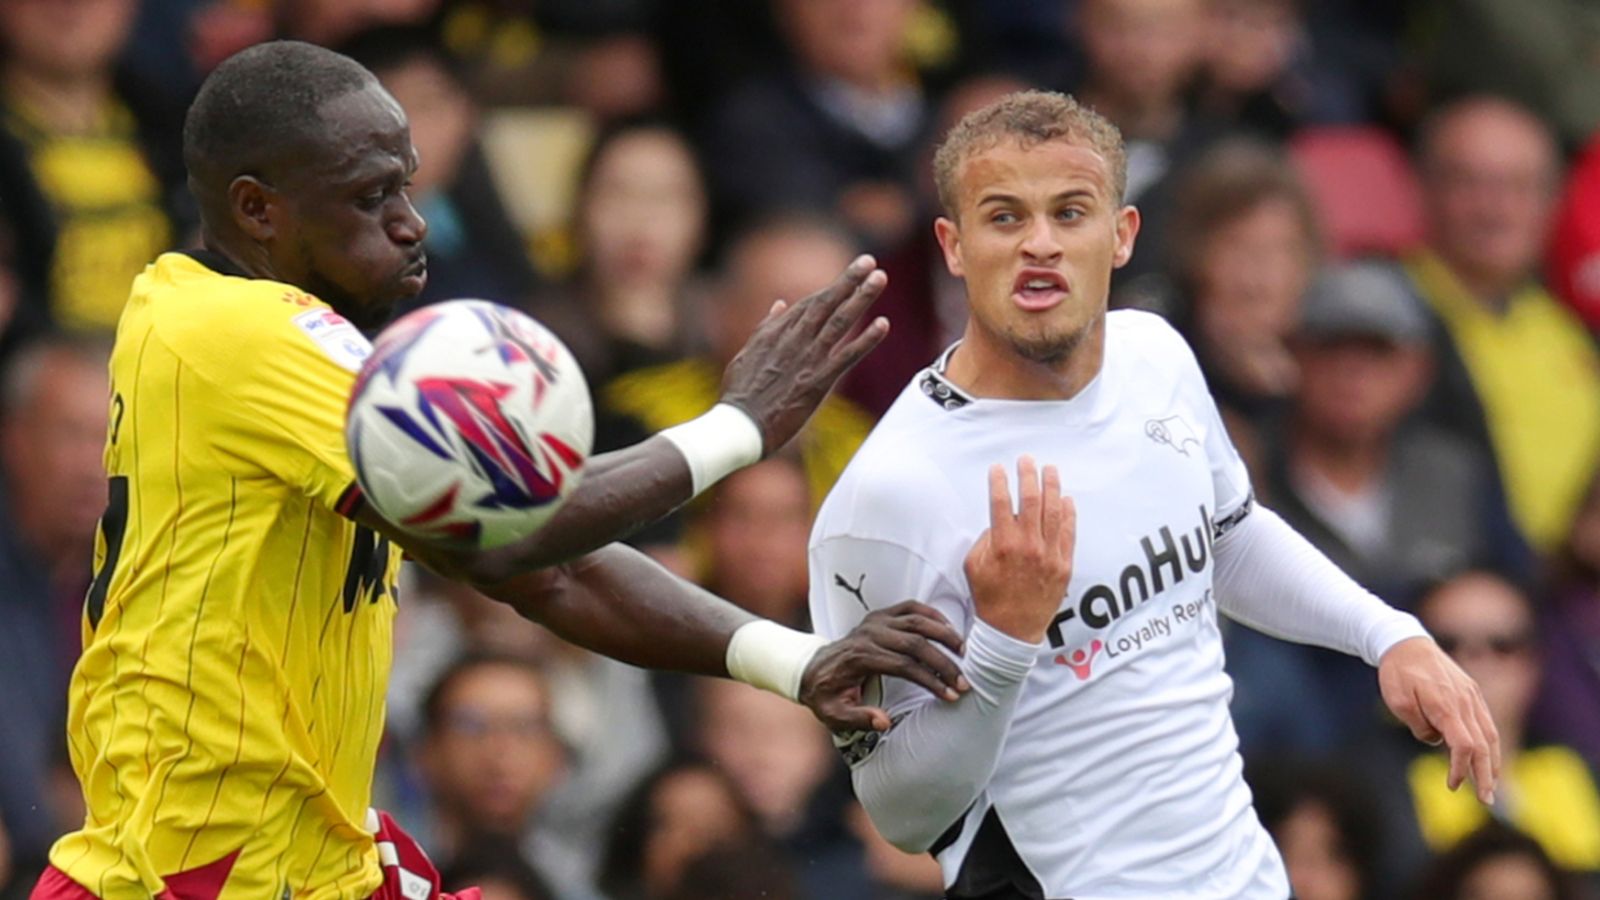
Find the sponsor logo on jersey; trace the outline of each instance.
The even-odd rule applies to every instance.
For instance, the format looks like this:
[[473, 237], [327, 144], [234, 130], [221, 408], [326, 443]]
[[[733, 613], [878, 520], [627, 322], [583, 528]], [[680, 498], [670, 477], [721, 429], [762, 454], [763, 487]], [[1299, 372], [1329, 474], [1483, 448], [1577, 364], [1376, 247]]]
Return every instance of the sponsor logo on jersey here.
[[1060, 649], [1065, 646], [1063, 628], [1068, 622], [1077, 621], [1096, 631], [1106, 629], [1124, 615], [1189, 577], [1201, 574], [1209, 566], [1213, 539], [1213, 522], [1209, 512], [1203, 505], [1198, 508], [1199, 524], [1180, 535], [1175, 535], [1171, 527], [1163, 525], [1154, 534], [1139, 538], [1139, 555], [1122, 569], [1114, 584], [1093, 584], [1079, 594], [1077, 601], [1056, 615], [1046, 631], [1052, 648]]
[[312, 309], [294, 316], [293, 323], [312, 339], [314, 343], [337, 364], [351, 371], [359, 371], [363, 363], [372, 352], [371, 344], [352, 323], [330, 309]]

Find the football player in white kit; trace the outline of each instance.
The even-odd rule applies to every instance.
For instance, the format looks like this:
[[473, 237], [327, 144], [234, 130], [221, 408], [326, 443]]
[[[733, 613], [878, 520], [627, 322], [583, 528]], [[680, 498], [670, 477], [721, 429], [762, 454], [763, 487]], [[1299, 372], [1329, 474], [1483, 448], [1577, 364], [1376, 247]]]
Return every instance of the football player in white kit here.
[[[912, 598], [938, 607], [967, 637], [962, 666], [973, 689], [957, 703], [938, 703], [902, 681], [881, 686], [894, 726], [886, 733], [837, 734], [861, 801], [880, 831], [902, 849], [932, 852], [941, 862], [949, 898], [1284, 900], [1291, 893], [1283, 864], [1251, 806], [1228, 706], [1232, 688], [1224, 669], [1218, 613], [1276, 636], [1357, 654], [1376, 668], [1385, 702], [1421, 739], [1450, 745], [1452, 789], [1469, 777], [1489, 803], [1499, 763], [1497, 736], [1476, 685], [1442, 653], [1417, 622], [1359, 587], [1254, 497], [1187, 342], [1159, 317], [1141, 311], [1106, 311], [1110, 273], [1132, 254], [1140, 214], [1122, 202], [1126, 166], [1120, 134], [1105, 120], [1064, 95], [1025, 91], [969, 115], [948, 136], [934, 162], [945, 212], [934, 225], [950, 272], [965, 280], [971, 316], [962, 341], [912, 380], [865, 443], [821, 508], [811, 542], [811, 610], [818, 633], [836, 638], [874, 609]], [[1006, 471], [990, 464], [1017, 458], [1021, 512], [1013, 511]]]

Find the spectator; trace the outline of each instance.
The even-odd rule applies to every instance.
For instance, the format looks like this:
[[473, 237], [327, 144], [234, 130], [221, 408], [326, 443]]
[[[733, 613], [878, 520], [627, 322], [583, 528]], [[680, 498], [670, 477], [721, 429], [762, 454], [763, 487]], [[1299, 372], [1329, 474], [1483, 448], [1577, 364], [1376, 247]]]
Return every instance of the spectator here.
[[860, 803], [852, 803], [847, 807], [846, 818], [850, 831], [863, 846], [867, 871], [872, 885], [872, 900], [940, 900], [944, 895], [944, 878], [938, 862], [929, 854], [910, 854], [895, 847], [879, 833]]
[[665, 765], [639, 785], [619, 808], [619, 816], [610, 831], [600, 882], [609, 900], [662, 900], [677, 889], [690, 862], [712, 850], [747, 838], [758, 830], [757, 818], [726, 773], [706, 763], [687, 759]]
[[[1400, 273], [1384, 264], [1349, 264], [1326, 274], [1310, 291], [1292, 351], [1302, 378], [1281, 435], [1274, 436], [1257, 485], [1268, 503], [1351, 576], [1395, 606], [1410, 608], [1418, 591], [1447, 574], [1474, 565], [1493, 565], [1522, 576], [1516, 536], [1494, 481], [1492, 464], [1470, 442], [1407, 418], [1429, 389], [1431, 321]], [[1245, 628], [1226, 631], [1229, 670], [1235, 681], [1234, 718], [1245, 754], [1252, 759], [1288, 750], [1310, 754], [1355, 741], [1375, 726], [1379, 699], [1374, 681], [1352, 659], [1320, 648], [1282, 643]]]
[[592, 385], [600, 385], [635, 369], [677, 361], [694, 349], [693, 332], [699, 328], [695, 266], [706, 237], [706, 200], [702, 177], [688, 142], [675, 128], [661, 120], [639, 119], [614, 123], [596, 136], [579, 176], [574, 227], [580, 262], [572, 282], [549, 304], [550, 323], [576, 352]]
[[1564, 535], [1600, 456], [1600, 358], [1581, 323], [1534, 279], [1551, 218], [1558, 173], [1557, 147], [1547, 128], [1524, 109], [1502, 100], [1470, 97], [1438, 110], [1423, 127], [1418, 145], [1431, 247], [1409, 262], [1414, 285], [1444, 324], [1440, 345], [1441, 374], [1429, 405], [1432, 419], [1481, 442], [1496, 458], [1515, 522], [1539, 553], [1551, 553]]
[[1581, 896], [1570, 875], [1560, 871], [1536, 840], [1500, 822], [1490, 822], [1437, 859], [1425, 872], [1414, 895], [1417, 900], [1578, 900]]
[[[856, 255], [848, 236], [826, 220], [788, 216], [764, 221], [735, 237], [727, 250], [720, 278], [712, 294], [705, 323], [708, 351], [704, 356], [633, 371], [597, 389], [597, 400], [602, 412], [630, 418], [647, 434], [684, 422], [710, 408], [717, 398], [722, 371], [779, 298], [797, 299], [825, 285]], [[836, 395], [825, 401], [795, 443], [805, 464], [813, 504], [823, 497], [866, 436], [872, 422], [857, 407]]]
[[1204, 80], [1199, 102], [1204, 114], [1274, 140], [1286, 140], [1297, 128], [1314, 123], [1363, 121], [1367, 116], [1365, 99], [1351, 62], [1319, 51], [1307, 26], [1306, 13], [1300, 0], [1206, 0], [1204, 14]]
[[1552, 595], [1540, 611], [1541, 652], [1544, 660], [1544, 673], [1530, 728], [1542, 737], [1570, 745], [1584, 756], [1591, 768], [1600, 768], [1600, 667], [1595, 666], [1600, 657], [1600, 476], [1593, 480], [1556, 561]]
[[1375, 853], [1383, 841], [1377, 811], [1371, 802], [1367, 785], [1349, 777], [1333, 766], [1280, 760], [1247, 773], [1259, 816], [1281, 852], [1297, 900], [1359, 900], [1373, 896]]
[[479, 887], [482, 900], [555, 900], [555, 895], [538, 874], [522, 857], [515, 842], [480, 841], [458, 856], [451, 866], [441, 872], [442, 889], [455, 892], [467, 887]]
[[713, 113], [702, 148], [720, 212], [733, 224], [785, 210], [835, 210], [874, 247], [896, 244], [913, 228], [912, 169], [928, 111], [921, 87], [907, 77], [901, 54], [913, 6], [912, 0], [773, 0], [790, 59], [777, 73], [752, 81], [729, 95]]
[[709, 555], [707, 577], [701, 582], [716, 593], [757, 614], [795, 627], [808, 628], [807, 597], [808, 584], [807, 553], [812, 506], [803, 465], [792, 455], [778, 455], [732, 475], [718, 485], [703, 515]]
[[[567, 769], [567, 751], [551, 726], [550, 689], [541, 670], [520, 658], [508, 656], [467, 656], [457, 661], [438, 679], [425, 704], [425, 729], [416, 757], [434, 810], [432, 839], [429, 846], [445, 868], [482, 841], [521, 842], [532, 830], [543, 803]], [[573, 862], [545, 852], [547, 846], [535, 840], [532, 861], [569, 897], [589, 897]]]
[[420, 163], [410, 186], [413, 203], [429, 225], [424, 245], [428, 255], [429, 278], [418, 305], [460, 297], [479, 297], [527, 307], [539, 283], [520, 233], [505, 209], [476, 136], [478, 110], [453, 64], [425, 28], [395, 28], [363, 32], [344, 46], [342, 51], [370, 69], [407, 112]]
[[1534, 609], [1527, 595], [1497, 575], [1470, 571], [1447, 581], [1424, 597], [1417, 613], [1438, 642], [1480, 685], [1501, 741], [1502, 767], [1495, 808], [1486, 808], [1471, 794], [1445, 790], [1449, 758], [1437, 752], [1420, 755], [1408, 767], [1407, 780], [1421, 834], [1430, 847], [1440, 852], [1456, 844], [1491, 818], [1499, 818], [1529, 833], [1561, 867], [1590, 874], [1600, 872], [1600, 790], [1590, 769], [1573, 749], [1560, 745], [1532, 746], [1527, 739], [1528, 715], [1541, 674]]
[[110, 330], [117, 322], [135, 276], [149, 259], [170, 248], [183, 229], [172, 213], [181, 202], [181, 171], [176, 152], [178, 129], [146, 105], [137, 88], [116, 81], [115, 64], [128, 36], [136, 5], [135, 0], [15, 0], [0, 4], [0, 94], [4, 128], [0, 130], [0, 200], [16, 238], [23, 286], [45, 297], [55, 323], [70, 330]]
[[1300, 378], [1288, 343], [1299, 320], [1302, 297], [1311, 282], [1321, 256], [1320, 237], [1308, 195], [1290, 163], [1274, 148], [1250, 140], [1224, 142], [1207, 151], [1182, 177], [1174, 198], [1174, 212], [1169, 231], [1175, 299], [1152, 298], [1135, 289], [1116, 298], [1119, 305], [1154, 305], [1178, 318], [1195, 351], [1236, 443], [1250, 460], [1257, 431], [1278, 415]]
[[1087, 64], [1082, 75], [1065, 83], [1070, 91], [1120, 129], [1126, 144], [1127, 175], [1125, 201], [1140, 208], [1143, 220], [1138, 246], [1129, 263], [1114, 274], [1114, 285], [1129, 284], [1166, 266], [1167, 250], [1164, 240], [1175, 176], [1219, 133], [1216, 125], [1194, 116], [1189, 99], [1202, 65], [1202, 0], [1078, 0], [1073, 24]]
[[861, 848], [848, 832], [843, 816], [849, 793], [829, 738], [804, 709], [743, 685], [721, 680], [699, 679], [696, 694], [698, 750], [728, 774], [753, 807], [765, 835], [779, 842], [799, 864], [805, 896], [814, 900], [866, 900], [870, 895]]
[[[52, 765], [65, 725], [67, 680], [79, 652], [82, 599], [88, 586], [97, 519], [107, 503], [107, 485], [101, 461], [107, 433], [107, 361], [110, 349], [97, 340], [55, 337], [41, 340], [19, 351], [9, 362], [0, 383], [0, 594], [0, 719], [0, 818], [11, 832], [13, 854], [18, 870], [37, 873], [52, 842], [70, 823], [61, 820], [48, 792]], [[120, 424], [122, 412], [113, 407], [112, 428]]]

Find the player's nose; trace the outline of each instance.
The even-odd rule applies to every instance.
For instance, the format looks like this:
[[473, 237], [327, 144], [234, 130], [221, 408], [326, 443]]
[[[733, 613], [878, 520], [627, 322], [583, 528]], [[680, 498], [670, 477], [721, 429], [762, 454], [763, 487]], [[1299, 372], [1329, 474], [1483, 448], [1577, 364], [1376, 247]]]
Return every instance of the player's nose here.
[[1060, 242], [1049, 218], [1040, 216], [1034, 219], [1024, 234], [1021, 249], [1023, 253], [1030, 261], [1053, 262], [1061, 256], [1062, 250]]
[[426, 221], [417, 210], [409, 197], [404, 197], [400, 208], [389, 227], [389, 232], [392, 239], [399, 243], [408, 245], [419, 244], [425, 239], [428, 229]]

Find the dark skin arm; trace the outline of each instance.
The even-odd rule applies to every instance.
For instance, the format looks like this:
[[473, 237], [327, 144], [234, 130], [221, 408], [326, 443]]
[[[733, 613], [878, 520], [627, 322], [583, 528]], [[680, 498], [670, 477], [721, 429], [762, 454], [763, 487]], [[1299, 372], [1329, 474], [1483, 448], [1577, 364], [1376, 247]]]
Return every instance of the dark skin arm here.
[[[530, 538], [489, 553], [465, 553], [429, 545], [399, 531], [366, 506], [356, 513], [357, 522], [382, 532], [435, 571], [469, 582], [571, 642], [634, 665], [726, 677], [725, 655], [732, 633], [755, 616], [674, 576], [635, 549], [610, 543], [680, 506], [693, 493], [689, 468], [674, 445], [656, 436], [624, 450], [591, 458], [582, 484], [552, 521]], [[837, 380], [886, 334], [886, 324], [879, 319], [852, 338], [851, 331], [886, 282], [865, 257], [829, 286], [789, 307], [779, 303], [726, 370], [723, 399], [748, 413], [761, 430], [765, 453], [780, 448], [798, 432]], [[910, 602], [869, 616], [854, 632], [817, 653], [802, 678], [801, 699], [833, 730], [887, 729], [889, 721], [883, 710], [861, 706], [861, 688], [869, 677], [887, 675], [911, 680], [951, 700], [965, 684], [955, 663], [933, 646], [932, 639], [959, 653], [962, 639], [934, 609]]]

